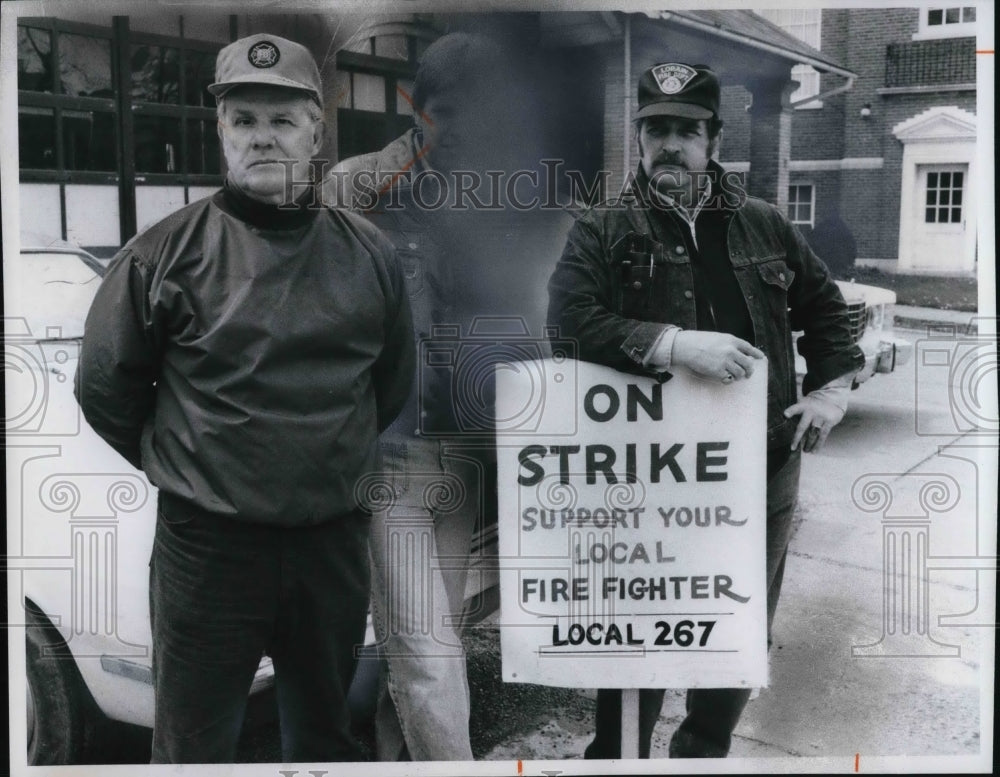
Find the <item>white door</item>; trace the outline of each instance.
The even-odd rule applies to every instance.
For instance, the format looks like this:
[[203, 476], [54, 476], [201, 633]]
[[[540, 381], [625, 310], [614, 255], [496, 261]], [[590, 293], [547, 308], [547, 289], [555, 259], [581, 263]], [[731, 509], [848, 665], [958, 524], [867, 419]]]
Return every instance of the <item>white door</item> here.
[[967, 229], [973, 228], [968, 222], [968, 164], [954, 164], [950, 165], [917, 165], [918, 196], [915, 203], [917, 211], [914, 218], [913, 269], [930, 269], [947, 270], [950, 266], [957, 270], [963, 269], [970, 264], [965, 254], [969, 247]]

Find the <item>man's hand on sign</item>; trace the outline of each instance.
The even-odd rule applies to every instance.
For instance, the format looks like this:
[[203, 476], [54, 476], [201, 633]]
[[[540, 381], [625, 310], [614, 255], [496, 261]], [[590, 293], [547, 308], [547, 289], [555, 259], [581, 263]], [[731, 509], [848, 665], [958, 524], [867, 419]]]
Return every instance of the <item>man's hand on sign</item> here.
[[677, 333], [673, 343], [671, 358], [671, 364], [679, 364], [703, 376], [720, 380], [724, 383], [728, 383], [752, 376], [755, 361], [764, 357], [763, 352], [741, 339], [729, 334], [709, 331], [683, 330]]
[[845, 410], [830, 401], [808, 394], [798, 402], [785, 410], [784, 414], [787, 419], [800, 414], [801, 417], [791, 444], [792, 451], [797, 449], [801, 440], [803, 451], [808, 453], [816, 450], [822, 446], [833, 427], [842, 420]]

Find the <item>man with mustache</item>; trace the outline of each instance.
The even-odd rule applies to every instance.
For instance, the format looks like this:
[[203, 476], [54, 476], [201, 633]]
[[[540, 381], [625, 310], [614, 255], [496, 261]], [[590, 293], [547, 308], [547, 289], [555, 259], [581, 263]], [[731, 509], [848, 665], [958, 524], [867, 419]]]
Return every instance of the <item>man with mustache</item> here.
[[309, 166], [323, 139], [322, 85], [316, 63], [306, 47], [277, 36], [258, 33], [221, 49], [211, 90], [218, 100], [218, 130], [229, 173], [223, 189], [170, 215], [130, 241], [113, 260], [87, 318], [77, 377], [77, 397], [88, 423], [160, 490], [149, 586], [155, 703], [152, 763], [233, 762], [251, 684], [264, 652], [273, 658], [283, 757], [288, 763], [360, 760], [361, 752], [351, 734], [347, 694], [365, 632], [369, 592], [368, 543], [371, 514], [356, 496], [356, 482], [377, 467], [377, 434], [397, 417], [410, 391], [415, 357], [411, 318], [403, 277], [392, 245], [361, 217], [317, 206]]
[[[766, 563], [768, 631], [778, 600], [798, 486], [800, 451], [816, 450], [844, 414], [853, 374], [864, 364], [863, 353], [851, 341], [845, 302], [826, 268], [783, 214], [767, 203], [746, 195], [713, 159], [721, 137], [720, 82], [714, 71], [705, 66], [673, 62], [655, 65], [640, 76], [635, 130], [641, 165], [618, 203], [588, 211], [574, 226], [550, 283], [549, 323], [560, 328], [559, 336], [577, 338], [580, 357], [625, 371], [669, 379], [669, 368], [678, 364], [706, 378], [729, 384], [749, 377], [767, 356], [767, 520]], [[725, 757], [750, 689], [689, 689], [686, 716], [669, 743], [670, 757]], [[596, 736], [586, 750], [586, 758], [616, 758], [620, 755], [621, 691], [602, 689], [597, 696]], [[663, 690], [640, 690], [639, 754], [646, 759], [664, 695]], [[802, 398], [797, 400], [791, 331], [804, 331], [797, 345], [807, 364]]]

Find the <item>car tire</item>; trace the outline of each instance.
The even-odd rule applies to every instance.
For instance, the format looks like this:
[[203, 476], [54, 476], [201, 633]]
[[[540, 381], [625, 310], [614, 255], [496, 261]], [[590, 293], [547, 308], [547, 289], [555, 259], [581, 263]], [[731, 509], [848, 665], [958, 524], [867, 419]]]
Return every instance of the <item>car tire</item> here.
[[100, 714], [82, 679], [66, 643], [44, 615], [29, 603], [26, 607], [27, 739], [27, 764], [32, 765], [56, 765], [86, 763], [94, 747]]

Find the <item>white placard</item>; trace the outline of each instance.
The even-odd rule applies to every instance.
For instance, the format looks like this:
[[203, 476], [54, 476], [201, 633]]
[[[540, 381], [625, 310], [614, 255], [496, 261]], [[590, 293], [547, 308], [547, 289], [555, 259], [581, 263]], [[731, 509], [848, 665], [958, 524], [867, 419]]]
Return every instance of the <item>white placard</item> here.
[[[765, 549], [766, 417], [766, 371], [761, 364], [750, 379], [723, 386], [678, 368], [665, 384], [585, 362], [543, 360], [499, 367], [497, 374], [498, 467], [502, 666], [504, 680], [568, 687], [655, 688], [763, 686], [767, 685]], [[522, 433], [512, 421], [527, 419]]]

